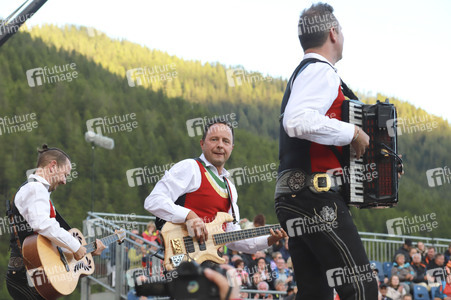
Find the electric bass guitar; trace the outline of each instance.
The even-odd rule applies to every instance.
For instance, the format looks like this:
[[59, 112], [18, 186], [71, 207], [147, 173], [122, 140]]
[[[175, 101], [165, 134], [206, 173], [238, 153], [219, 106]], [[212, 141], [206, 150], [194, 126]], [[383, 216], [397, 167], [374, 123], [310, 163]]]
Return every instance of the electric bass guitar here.
[[165, 249], [164, 262], [164, 267], [169, 271], [177, 267], [181, 262], [194, 260], [199, 264], [207, 260], [210, 260], [220, 264], [225, 262], [219, 249], [228, 243], [232, 242], [270, 234], [270, 229], [281, 229], [280, 225], [273, 225], [229, 232], [224, 232], [222, 227], [223, 223], [233, 221], [233, 217], [227, 213], [219, 212], [213, 221], [205, 224], [208, 234], [207, 241], [201, 244], [197, 240], [189, 235], [186, 224], [175, 224], [167, 221], [161, 231]]
[[[95, 242], [87, 244], [83, 235], [78, 229], [74, 228], [68, 231], [87, 249], [87, 254], [81, 260], [77, 261], [71, 251], [53, 244], [50, 240], [43, 236], [38, 234], [29, 236], [24, 240], [22, 248], [22, 253], [27, 271], [28, 284], [35, 287], [39, 294], [47, 300], [51, 300], [63, 296], [71, 294], [75, 289], [78, 283], [79, 278], [84, 276], [91, 275], [95, 269], [95, 265], [91, 253], [96, 250]], [[106, 246], [116, 241], [122, 242], [125, 237], [125, 232], [122, 228], [121, 230], [116, 230], [115, 234], [100, 239]]]

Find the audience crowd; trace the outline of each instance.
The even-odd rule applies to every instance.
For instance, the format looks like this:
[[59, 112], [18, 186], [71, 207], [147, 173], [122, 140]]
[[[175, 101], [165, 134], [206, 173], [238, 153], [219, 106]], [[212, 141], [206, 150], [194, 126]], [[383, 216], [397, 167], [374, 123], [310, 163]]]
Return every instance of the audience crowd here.
[[[374, 275], [378, 278], [379, 292], [378, 300], [415, 300], [415, 285], [423, 286], [430, 293], [433, 300], [451, 300], [451, 277], [450, 273], [451, 265], [450, 257], [451, 251], [451, 243], [445, 253], [436, 253], [435, 247], [427, 247], [420, 241], [414, 246], [408, 238], [396, 252], [385, 273], [389, 270], [381, 282], [376, 275], [382, 271], [373, 266]], [[283, 239], [264, 251], [259, 251], [254, 254], [242, 253], [225, 248], [223, 257], [226, 261], [221, 267], [225, 270], [230, 284], [237, 285], [243, 290], [255, 290], [254, 292], [241, 294], [242, 299], [274, 299], [289, 300], [294, 299], [298, 288], [295, 282], [295, 276], [288, 248], [288, 239]], [[152, 273], [152, 254], [156, 248], [143, 246], [143, 240], [130, 236], [134, 243], [127, 243], [126, 248], [129, 270], [145, 269], [148, 276], [157, 275]], [[149, 222], [145, 231], [141, 234], [135, 229], [132, 233], [143, 238], [148, 241], [161, 245], [159, 233], [156, 229], [154, 222]], [[241, 229], [246, 229], [265, 226], [265, 216], [257, 215], [251, 223], [246, 218], [240, 221]], [[131, 294], [129, 293], [129, 299], [141, 299]], [[280, 291], [280, 294], [275, 293], [267, 293], [267, 291]], [[335, 300], [339, 300], [339, 296], [335, 293]], [[129, 279], [129, 285], [133, 284]]]

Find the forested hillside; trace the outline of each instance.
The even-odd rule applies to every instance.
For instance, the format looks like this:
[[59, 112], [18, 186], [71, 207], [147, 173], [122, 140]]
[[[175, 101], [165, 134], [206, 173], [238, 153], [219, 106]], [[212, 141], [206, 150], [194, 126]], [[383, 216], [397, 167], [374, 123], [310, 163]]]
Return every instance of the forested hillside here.
[[[92, 157], [91, 146], [84, 139], [88, 121], [96, 118], [127, 119], [117, 131], [106, 134], [115, 140], [115, 150], [95, 149], [95, 172], [94, 211], [147, 214], [143, 208], [143, 201], [152, 189], [154, 182], [133, 186], [127, 175], [128, 170], [147, 167], [160, 176], [164, 168], [177, 161], [200, 154], [199, 140], [192, 119], [226, 116], [236, 123], [234, 151], [226, 167], [230, 169], [247, 168], [259, 173], [260, 179], [252, 183], [247, 182], [237, 186], [242, 217], [252, 218], [259, 213], [265, 213], [268, 223], [276, 222], [273, 206], [275, 180], [271, 175], [278, 163], [278, 117], [286, 80], [246, 71], [239, 66], [225, 67], [218, 62], [203, 64], [197, 61], [185, 61], [157, 50], [147, 48], [125, 41], [113, 40], [100, 32], [74, 27], [59, 28], [51, 25], [17, 34], [0, 49], [0, 117], [11, 119], [15, 116], [36, 122], [34, 127], [24, 125], [22, 130], [11, 132], [13, 125], [1, 125], [0, 146], [2, 157], [0, 164], [0, 203], [11, 198], [24, 179], [26, 170], [34, 168], [37, 156], [36, 148], [44, 143], [66, 150], [70, 155], [76, 171], [70, 183], [51, 194], [55, 204], [73, 226], [79, 227], [91, 207], [91, 179]], [[399, 147], [404, 157], [406, 173], [401, 180], [399, 194], [400, 202], [397, 208], [385, 210], [353, 210], [354, 220], [361, 231], [387, 232], [385, 221], [391, 218], [436, 213], [439, 226], [435, 231], [420, 233], [425, 236], [451, 237], [451, 217], [450, 184], [433, 187], [428, 186], [426, 173], [427, 169], [442, 168], [450, 164], [451, 128], [447, 122], [429, 115], [406, 102], [390, 99], [397, 106], [400, 118], [429, 124], [414, 130], [408, 123], [403, 128]], [[38, 84], [37, 78], [31, 85], [27, 70], [46, 67], [49, 71], [54, 66], [66, 66], [72, 77], [59, 78], [59, 82]], [[139, 85], [135, 77], [135, 86], [131, 86], [126, 71], [146, 67], [161, 75], [176, 72], [174, 76]], [[7, 262], [7, 236], [3, 225], [0, 237], [0, 271], [3, 275]], [[230, 83], [227, 70], [242, 70], [250, 81]], [[360, 95], [368, 103], [374, 103], [376, 99]], [[384, 95], [378, 95], [377, 99], [384, 100]], [[4, 215], [3, 204], [0, 212]]]

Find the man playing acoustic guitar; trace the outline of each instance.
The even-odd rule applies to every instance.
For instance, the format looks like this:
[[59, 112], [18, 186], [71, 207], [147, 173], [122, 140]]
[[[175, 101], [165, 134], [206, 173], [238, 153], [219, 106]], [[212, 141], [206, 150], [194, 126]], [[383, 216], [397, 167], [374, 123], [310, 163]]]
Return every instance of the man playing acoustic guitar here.
[[[174, 223], [186, 223], [188, 231], [201, 244], [207, 240], [209, 235], [205, 223], [211, 222], [219, 211], [233, 215], [239, 222], [239, 212], [237, 204], [237, 192], [235, 186], [227, 179], [229, 173], [224, 167], [231, 154], [234, 144], [233, 128], [225, 122], [211, 122], [205, 126], [204, 134], [200, 142], [202, 154], [199, 158], [183, 160], [174, 165], [155, 186], [150, 195], [146, 198], [144, 208], [159, 218]], [[270, 236], [264, 236], [228, 243], [227, 248], [248, 253], [254, 253], [267, 248], [282, 238], [287, 236], [283, 230], [270, 230]], [[228, 222], [224, 231], [228, 232], [241, 229], [238, 223]], [[157, 221], [157, 228], [163, 224]]]
[[[57, 148], [49, 148], [45, 143], [39, 152], [36, 173], [29, 176], [28, 181], [21, 186], [13, 200], [12, 207], [8, 212], [9, 216], [14, 222], [15, 228], [12, 228], [10, 245], [11, 253], [6, 280], [8, 290], [13, 299], [44, 299], [34, 288], [29, 286], [21, 249], [25, 238], [37, 233], [47, 238], [55, 244], [68, 249], [73, 252], [76, 260], [82, 259], [86, 253], [86, 248], [81, 246], [80, 242], [67, 231], [70, 227], [59, 215], [50, 199], [50, 193], [62, 184], [66, 184], [66, 177], [70, 174], [71, 168], [70, 158], [65, 152]], [[97, 248], [93, 255], [99, 255], [105, 249], [105, 245], [98, 239], [96, 243]]]

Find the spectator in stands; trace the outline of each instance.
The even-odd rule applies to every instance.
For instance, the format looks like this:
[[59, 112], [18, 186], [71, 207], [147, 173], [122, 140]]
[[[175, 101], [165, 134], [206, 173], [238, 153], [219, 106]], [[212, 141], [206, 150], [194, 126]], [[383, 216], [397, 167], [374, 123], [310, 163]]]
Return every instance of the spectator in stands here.
[[[275, 282], [275, 290], [277, 291], [286, 292], [287, 290], [287, 286], [283, 280], [279, 279], [278, 278]], [[282, 295], [276, 294], [275, 296], [274, 294], [274, 299], [282, 299], [283, 297]]]
[[[257, 251], [253, 254], [243, 253], [242, 256], [243, 261], [244, 261], [246, 266], [251, 270], [256, 268], [257, 259], [263, 257], [268, 264], [270, 263], [270, 259], [268, 258], [267, 260], [266, 255], [267, 254], [263, 251]], [[253, 274], [253, 271], [249, 271], [252, 272]]]
[[412, 262], [412, 258], [414, 254], [418, 253], [418, 250], [416, 248], [412, 247], [409, 252], [410, 262]]
[[137, 236], [139, 236], [139, 231], [136, 229], [131, 230], [131, 233], [134, 234], [134, 235], [129, 235], [129, 238], [133, 241], [131, 242], [126, 239], [125, 242], [126, 251], [127, 251], [131, 248], [132, 248], [134, 244], [135, 243], [132, 243], [136, 241], [136, 237], [134, 236], [135, 235]]
[[403, 296], [402, 299], [403, 300], [413, 300], [412, 297], [412, 295], [411, 294], [407, 294]]
[[410, 257], [409, 252], [412, 247], [412, 242], [410, 239], [406, 239], [404, 243], [395, 253], [393, 260], [395, 263], [397, 254], [402, 253], [405, 257], [405, 262], [410, 263]]
[[254, 217], [253, 223], [250, 222], [247, 218], [241, 219], [239, 223], [242, 229], [246, 229], [260, 227], [265, 226], [266, 222], [265, 216], [263, 214], [259, 214]]
[[272, 253], [272, 260], [270, 261], [270, 265], [273, 270], [275, 270], [277, 268], [276, 263], [278, 259], [283, 258], [282, 254], [280, 252], [276, 251]]
[[281, 253], [284, 259], [287, 261], [290, 256], [290, 254], [288, 250], [288, 237], [285, 238], [280, 240], [273, 244], [273, 251], [277, 251]]
[[143, 233], [142, 235], [144, 239], [149, 241], [151, 242], [155, 242], [160, 245], [162, 244], [159, 235], [159, 231], [157, 230], [156, 229], [155, 223], [153, 221], [149, 221], [148, 225], [147, 223], [147, 228]]
[[242, 258], [245, 263], [245, 265], [249, 268], [250, 272], [250, 273], [254, 273], [257, 268], [257, 262], [259, 258], [264, 258], [266, 262], [266, 263], [270, 264], [270, 262], [266, 257], [266, 253], [262, 251], [258, 251], [254, 254], [248, 254], [244, 253], [242, 254]]
[[411, 265], [414, 271], [414, 276], [413, 280], [412, 280], [414, 284], [418, 284], [424, 286], [430, 291], [430, 288], [428, 284], [428, 280], [432, 278], [427, 274], [427, 270], [425, 265], [421, 262], [421, 254], [417, 253], [413, 255]]
[[238, 284], [242, 287], [246, 288], [250, 286], [249, 274], [248, 273], [244, 268], [244, 264], [243, 260], [239, 259], [236, 259], [234, 263], [234, 267], [236, 268], [237, 278], [237, 284]]
[[438, 288], [433, 296], [433, 299], [436, 300], [442, 299], [447, 300], [451, 300], [451, 276], [450, 269], [449, 267], [445, 267], [446, 273], [446, 280], [441, 283], [439, 289]]
[[225, 260], [224, 264], [229, 265], [230, 265], [230, 260], [229, 256], [225, 255], [223, 255], [224, 260]]
[[391, 275], [397, 275], [399, 279], [399, 280], [404, 287], [406, 291], [406, 293], [410, 293], [412, 281], [414, 277], [414, 271], [411, 265], [410, 264], [405, 262], [405, 257], [403, 253], [398, 253], [395, 259], [395, 263], [394, 263], [391, 271]]
[[286, 266], [285, 260], [283, 258], [279, 258], [277, 261], [277, 263], [275, 271], [275, 279], [279, 279], [283, 281], [286, 285], [293, 282], [293, 278], [290, 271]]
[[420, 253], [423, 259], [425, 257], [427, 253], [427, 249], [424, 244], [423, 242], [418, 242], [416, 247], [418, 251], [418, 253]]
[[146, 253], [147, 255], [143, 240], [139, 239], [136, 239], [135, 242], [132, 247], [128, 250], [128, 258], [130, 263], [129, 267], [129, 271], [131, 269], [142, 268], [143, 258], [143, 254], [145, 257]]
[[399, 278], [397, 275], [393, 275], [390, 279], [389, 281], [389, 285], [387, 289], [387, 297], [389, 297], [394, 300], [401, 300], [401, 297], [407, 293], [402, 284], [400, 284]]
[[387, 296], [388, 286], [387, 284], [383, 283], [381, 283], [379, 287], [379, 300], [393, 300], [393, 299]]
[[[244, 262], [241, 256], [237, 254], [236, 254], [232, 256], [230, 260], [230, 263], [233, 267], [235, 263], [238, 260], [242, 260]], [[244, 263], [245, 267], [247, 266]]]
[[429, 268], [429, 264], [434, 260], [436, 254], [435, 252], [435, 248], [431, 246], [431, 247], [428, 248], [426, 256], [424, 258], [423, 262], [427, 267], [427, 269], [431, 269]]
[[253, 224], [254, 228], [261, 227], [265, 226], [266, 224], [266, 220], [264, 215], [263, 214], [259, 214], [254, 217]]
[[295, 290], [296, 286], [294, 285], [288, 285], [287, 289], [287, 293], [286, 297], [283, 298], [283, 300], [295, 300], [296, 296], [296, 292]]
[[450, 242], [449, 247], [444, 253], [445, 260], [445, 264], [449, 263], [447, 262], [450, 261], [451, 251], [451, 244]]
[[[254, 297], [254, 299], [267, 299], [272, 300], [273, 298], [272, 294], [262, 293], [257, 293]], [[263, 291], [267, 291], [269, 290], [269, 286], [267, 282], [263, 281], [257, 285], [257, 289]]]
[[269, 264], [267, 264], [265, 259], [262, 257], [261, 257], [257, 259], [256, 269], [256, 273], [258, 273], [260, 274], [263, 281], [267, 282], [272, 290], [274, 289], [273, 277], [272, 276], [272, 271], [270, 268]]
[[443, 254], [439, 253], [438, 252], [435, 256], [434, 260], [430, 262], [427, 266], [427, 269], [430, 270], [438, 268], [443, 268], [445, 265], [445, 259]]

